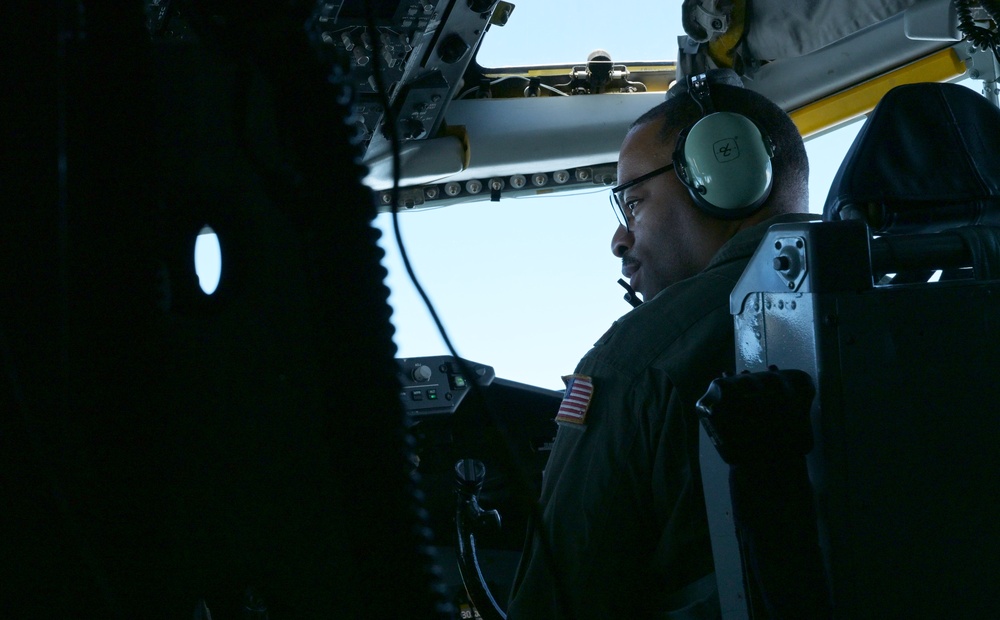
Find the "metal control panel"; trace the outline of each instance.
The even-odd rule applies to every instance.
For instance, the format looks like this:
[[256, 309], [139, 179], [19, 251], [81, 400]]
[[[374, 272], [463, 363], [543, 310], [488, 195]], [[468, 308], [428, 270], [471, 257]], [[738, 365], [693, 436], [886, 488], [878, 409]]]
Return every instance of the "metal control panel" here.
[[[564, 392], [519, 383], [495, 376], [493, 367], [448, 356], [430, 356], [397, 360], [403, 405], [410, 417], [409, 433], [413, 440], [412, 462], [424, 496], [423, 504], [440, 558], [445, 589], [458, 609], [471, 609], [466, 590], [455, 559], [456, 463], [463, 459], [475, 459], [485, 466], [485, 475], [478, 503], [486, 510], [498, 510], [502, 520], [500, 528], [485, 527], [476, 533], [477, 555], [480, 567], [494, 594], [503, 594], [510, 591], [524, 542], [533, 503], [540, 493], [542, 473], [547, 462], [557, 430], [555, 418]], [[474, 386], [482, 388], [480, 396], [472, 394]]]
[[444, 415], [453, 414], [472, 388], [469, 382], [473, 381], [481, 387], [488, 387], [496, 377], [493, 367], [473, 362], [460, 360], [450, 356], [430, 356], [416, 358], [398, 359], [400, 381], [402, 385], [400, 396], [405, 410], [412, 416]]
[[404, 0], [373, 3], [374, 21], [369, 21], [365, 9], [368, 3], [355, 0], [319, 1], [309, 23], [324, 47], [336, 48], [350, 63], [349, 72], [358, 94], [358, 136], [372, 150], [388, 149], [388, 134], [383, 126], [385, 114], [376, 92], [378, 87], [377, 73], [381, 75], [397, 125], [397, 136], [404, 141], [433, 137], [442, 125], [446, 105], [464, 83], [463, 77], [488, 28], [493, 23], [503, 25], [514, 6], [497, 0]]

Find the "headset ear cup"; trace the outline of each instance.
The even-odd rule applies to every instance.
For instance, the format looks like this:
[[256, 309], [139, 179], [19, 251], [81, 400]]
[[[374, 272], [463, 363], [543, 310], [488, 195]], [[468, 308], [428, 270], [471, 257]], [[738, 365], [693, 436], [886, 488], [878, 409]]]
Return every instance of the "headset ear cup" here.
[[690, 171], [689, 162], [685, 154], [685, 145], [688, 131], [690, 126], [682, 131], [678, 135], [672, 160], [673, 160], [675, 174], [688, 191], [698, 207], [711, 211], [714, 207], [704, 198], [705, 186], [697, 184]]
[[724, 219], [740, 219], [755, 213], [769, 196], [772, 182], [771, 158], [773, 154], [773, 147], [766, 135], [752, 120], [742, 115], [729, 112], [711, 113], [678, 134], [674, 154], [675, 169], [678, 177], [688, 190], [694, 202], [704, 211], [714, 217]]
[[685, 145], [688, 131], [691, 127], [688, 127], [679, 132], [675, 142], [675, 147], [672, 158], [674, 169], [676, 175], [683, 185], [691, 192], [691, 187], [689, 182], [690, 176], [687, 169], [687, 161], [684, 154]]
[[776, 151], [775, 145], [773, 141], [767, 133], [761, 128], [757, 126], [758, 131], [759, 131], [767, 154], [769, 158], [773, 159]]

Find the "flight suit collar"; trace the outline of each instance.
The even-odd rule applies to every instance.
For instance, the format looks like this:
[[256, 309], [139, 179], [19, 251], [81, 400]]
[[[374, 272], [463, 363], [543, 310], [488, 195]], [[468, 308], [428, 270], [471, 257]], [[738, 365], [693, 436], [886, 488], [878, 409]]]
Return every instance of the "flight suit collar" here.
[[753, 254], [769, 228], [774, 224], [818, 220], [821, 216], [810, 213], [793, 213], [775, 216], [756, 225], [740, 231], [724, 244], [710, 261], [705, 271], [718, 267], [733, 260], [742, 259]]

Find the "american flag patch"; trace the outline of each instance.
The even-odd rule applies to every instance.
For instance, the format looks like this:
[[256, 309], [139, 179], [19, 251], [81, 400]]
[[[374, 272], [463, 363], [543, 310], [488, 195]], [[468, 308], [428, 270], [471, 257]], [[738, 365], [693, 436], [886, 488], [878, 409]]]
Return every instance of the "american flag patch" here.
[[584, 424], [593, 393], [593, 384], [590, 376], [573, 374], [562, 377], [567, 387], [556, 417], [556, 421], [577, 424]]

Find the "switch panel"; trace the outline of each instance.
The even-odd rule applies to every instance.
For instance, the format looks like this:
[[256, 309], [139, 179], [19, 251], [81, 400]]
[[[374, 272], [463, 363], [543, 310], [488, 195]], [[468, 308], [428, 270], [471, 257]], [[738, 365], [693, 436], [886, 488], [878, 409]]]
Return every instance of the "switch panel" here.
[[398, 359], [400, 381], [402, 385], [400, 396], [405, 410], [412, 416], [447, 415], [454, 413], [472, 387], [472, 381], [484, 388], [489, 386], [495, 378], [495, 373], [492, 367], [468, 361], [464, 362], [467, 369], [463, 372], [463, 362], [451, 356], [433, 356], [417, 358]]

